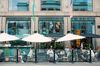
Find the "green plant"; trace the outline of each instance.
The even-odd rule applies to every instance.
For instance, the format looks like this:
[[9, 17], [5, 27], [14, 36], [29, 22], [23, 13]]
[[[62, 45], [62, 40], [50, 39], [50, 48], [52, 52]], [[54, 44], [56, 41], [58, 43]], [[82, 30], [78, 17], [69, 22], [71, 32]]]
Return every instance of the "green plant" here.
[[27, 45], [27, 42], [19, 40], [15, 41], [12, 41], [10, 42], [11, 46], [20, 45]]
[[55, 48], [56, 49], [64, 49], [64, 44], [62, 43], [56, 43]]
[[6, 57], [10, 56], [10, 53], [9, 48], [5, 48], [4, 53]]

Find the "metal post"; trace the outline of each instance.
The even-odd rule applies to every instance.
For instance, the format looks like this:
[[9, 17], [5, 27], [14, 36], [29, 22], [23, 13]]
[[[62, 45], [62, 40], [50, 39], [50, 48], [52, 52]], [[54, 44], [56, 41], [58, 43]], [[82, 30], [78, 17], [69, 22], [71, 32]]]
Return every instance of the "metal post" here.
[[18, 48], [16, 48], [16, 63], [18, 63]]
[[54, 63], [56, 63], [55, 58], [55, 48], [54, 51]]
[[91, 48], [92, 38], [91, 36], [90, 40], [91, 38], [89, 46], [90, 52], [90, 57], [89, 62], [92, 63], [91, 51]]
[[35, 63], [37, 63], [37, 44], [34, 46], [36, 46], [35, 49]]
[[91, 52], [91, 47], [90, 49], [90, 57], [89, 62], [92, 63]]
[[71, 60], [72, 64], [74, 62], [73, 59], [74, 58], [73, 51], [73, 47], [72, 50], [72, 62]]
[[55, 45], [56, 43], [55, 42], [55, 38], [53, 42], [54, 44], [54, 50], [53, 48], [54, 54], [54, 63], [56, 63], [55, 56], [55, 47], [56, 49]]

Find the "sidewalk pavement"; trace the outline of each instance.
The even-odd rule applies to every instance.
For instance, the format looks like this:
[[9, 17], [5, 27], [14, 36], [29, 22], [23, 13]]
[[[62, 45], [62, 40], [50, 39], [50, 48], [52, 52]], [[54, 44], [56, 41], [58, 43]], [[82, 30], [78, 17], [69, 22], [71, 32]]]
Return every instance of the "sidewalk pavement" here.
[[71, 63], [67, 62], [53, 63], [41, 62], [43, 63], [18, 63], [6, 62], [2, 62], [4, 63], [0, 63], [0, 66], [100, 66], [100, 62], [86, 63], [88, 62], [79, 62]]

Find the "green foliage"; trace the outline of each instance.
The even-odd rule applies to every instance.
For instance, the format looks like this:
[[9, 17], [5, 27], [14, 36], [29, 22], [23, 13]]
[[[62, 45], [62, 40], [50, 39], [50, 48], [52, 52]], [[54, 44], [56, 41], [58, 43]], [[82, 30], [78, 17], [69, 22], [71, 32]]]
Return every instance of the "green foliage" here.
[[62, 43], [56, 43], [55, 49], [64, 49], [64, 44]]
[[51, 45], [53, 47], [51, 48], [60, 49], [64, 49], [64, 44], [62, 43], [55, 43], [55, 47], [54, 48], [54, 43], [52, 44], [47, 44], [41, 43], [39, 47], [39, 48], [44, 49], [50, 48]]
[[9, 48], [5, 48], [4, 51], [5, 56], [8, 56], [6, 57], [10, 56], [10, 53]]
[[21, 45], [24, 46], [22, 45], [27, 45], [27, 42], [19, 40], [15, 41], [12, 41], [10, 42], [11, 46]]

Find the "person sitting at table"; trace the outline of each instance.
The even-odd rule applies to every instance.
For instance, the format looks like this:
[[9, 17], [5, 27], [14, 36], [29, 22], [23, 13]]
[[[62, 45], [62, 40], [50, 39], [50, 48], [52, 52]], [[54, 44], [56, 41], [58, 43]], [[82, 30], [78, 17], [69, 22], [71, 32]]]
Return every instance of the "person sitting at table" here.
[[48, 59], [51, 63], [53, 60], [54, 53], [52, 47], [52, 45], [51, 48], [47, 50]]

